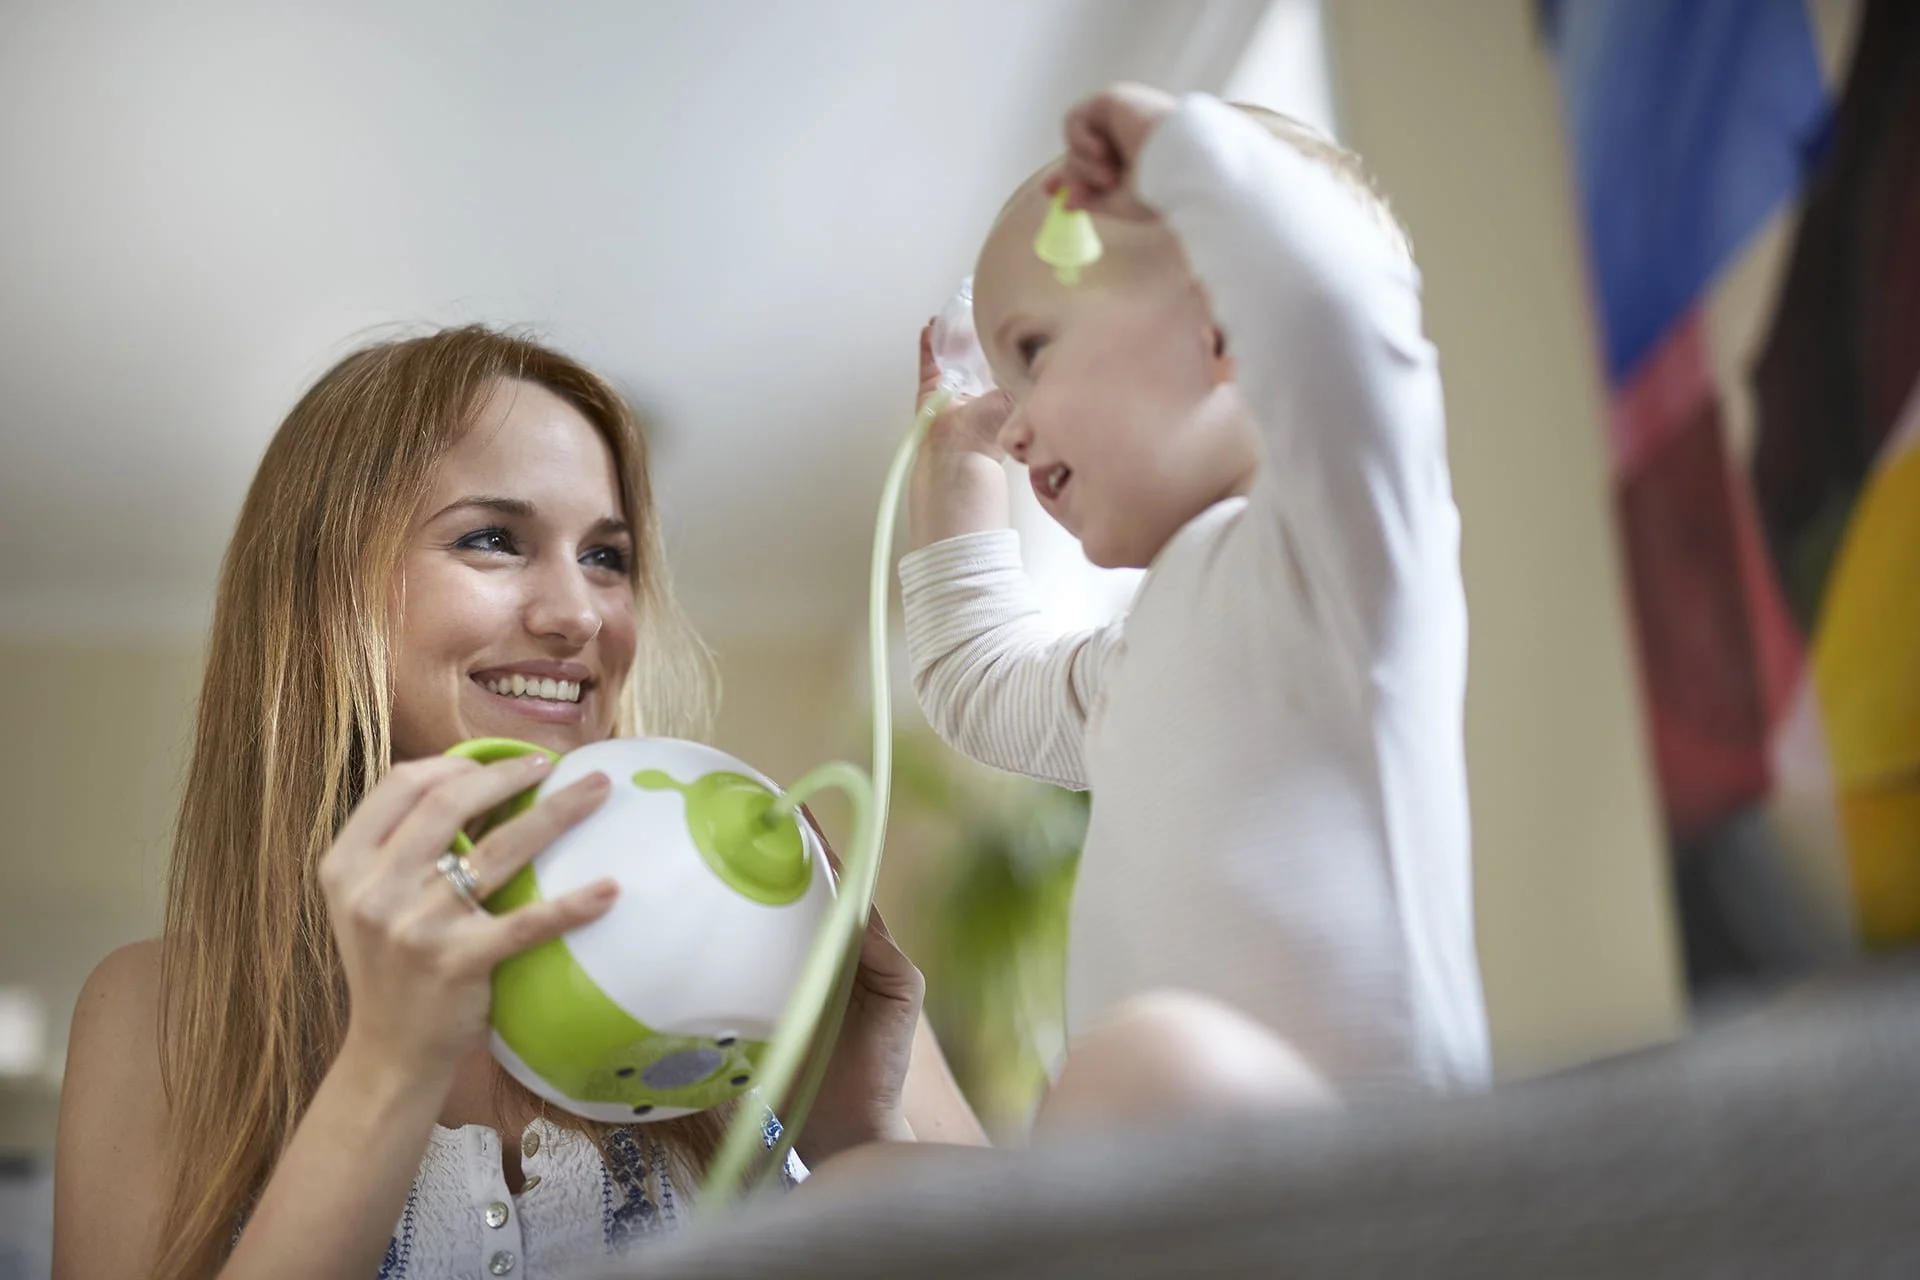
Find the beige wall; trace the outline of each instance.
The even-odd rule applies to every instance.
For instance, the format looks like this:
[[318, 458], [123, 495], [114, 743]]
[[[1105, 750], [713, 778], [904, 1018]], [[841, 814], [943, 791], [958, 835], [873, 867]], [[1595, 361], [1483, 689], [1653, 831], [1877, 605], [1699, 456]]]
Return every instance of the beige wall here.
[[1602, 460], [1597, 371], [1587, 323], [1577, 233], [1550, 61], [1535, 37], [1532, 0], [1326, 0], [1341, 133], [1369, 162], [1410, 229], [1425, 275], [1428, 329], [1440, 349], [1447, 390], [1455, 487], [1465, 526], [1464, 569], [1471, 612], [1472, 649], [1467, 729], [1475, 828], [1481, 948], [1497, 1065], [1506, 1076], [1554, 1066], [1674, 1034], [1682, 1021], [1677, 954]]
[[[47, 1003], [54, 1064], [63, 1056], [65, 1029], [73, 1001], [92, 966], [113, 947], [158, 931], [165, 863], [178, 779], [186, 759], [200, 660], [193, 647], [0, 642], [0, 668], [15, 673], [0, 718], [0, 812], [6, 815], [0, 863], [9, 892], [0, 896], [0, 984], [25, 984]], [[51, 1140], [53, 1097], [51, 1090], [0, 1084], [0, 1147], [43, 1147]]]
[[[811, 768], [831, 759], [845, 758], [865, 766], [870, 751], [864, 714], [852, 694], [846, 639], [831, 637], [719, 639], [714, 646], [721, 667], [723, 698], [712, 741], [786, 787]], [[844, 849], [850, 836], [849, 810], [836, 794], [829, 793], [808, 805], [836, 847]]]

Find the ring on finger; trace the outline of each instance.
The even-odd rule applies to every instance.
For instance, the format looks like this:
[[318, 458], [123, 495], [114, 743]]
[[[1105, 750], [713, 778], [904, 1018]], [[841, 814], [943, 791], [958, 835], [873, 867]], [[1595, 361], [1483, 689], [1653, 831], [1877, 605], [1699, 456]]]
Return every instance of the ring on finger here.
[[468, 858], [463, 854], [449, 851], [440, 855], [435, 864], [436, 868], [448, 882], [459, 897], [474, 911], [483, 911], [479, 881]]

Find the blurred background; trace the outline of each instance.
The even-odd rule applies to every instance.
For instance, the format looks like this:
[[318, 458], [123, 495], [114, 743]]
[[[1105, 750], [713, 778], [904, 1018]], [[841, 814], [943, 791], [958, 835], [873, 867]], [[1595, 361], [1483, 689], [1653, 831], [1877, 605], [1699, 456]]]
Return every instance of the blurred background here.
[[[1468, 717], [1482, 958], [1498, 1073], [1511, 1080], [1668, 1039], [1727, 1002], [1912, 933], [1920, 916], [1914, 749], [1920, 633], [1883, 605], [1920, 575], [1912, 442], [1916, 215], [1914, 7], [1896, 0], [723, 0], [702, 3], [0, 0], [0, 665], [11, 672], [0, 723], [0, 1275], [43, 1273], [48, 1169], [69, 1008], [92, 965], [119, 943], [154, 934], [217, 560], [262, 447], [303, 387], [354, 345], [410, 327], [478, 320], [523, 325], [611, 375], [656, 424], [657, 479], [679, 591], [720, 656], [727, 690], [716, 740], [780, 780], [866, 745], [865, 559], [881, 476], [911, 409], [916, 329], [952, 293], [1005, 194], [1055, 151], [1061, 113], [1079, 96], [1119, 77], [1216, 92], [1301, 115], [1363, 153], [1413, 235], [1445, 378], [1473, 639]], [[899, 680], [905, 721], [882, 909], [930, 979], [929, 1006], [962, 1082], [997, 1135], [1018, 1133], [1060, 1042], [1059, 965], [1084, 799], [969, 769], [924, 731]], [[1092, 571], [1017, 484], [1028, 559], [1063, 622], [1098, 622], [1123, 607], [1132, 578]]]

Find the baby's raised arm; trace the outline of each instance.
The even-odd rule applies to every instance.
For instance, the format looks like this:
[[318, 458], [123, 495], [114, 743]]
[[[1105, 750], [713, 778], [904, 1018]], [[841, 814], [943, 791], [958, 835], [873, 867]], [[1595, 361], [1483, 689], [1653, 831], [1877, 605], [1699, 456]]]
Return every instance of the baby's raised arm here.
[[1437, 603], [1451, 610], [1458, 587], [1458, 521], [1448, 478], [1442, 396], [1435, 351], [1422, 333], [1418, 275], [1401, 242], [1328, 163], [1276, 138], [1251, 117], [1214, 99], [1194, 95], [1158, 123], [1140, 152], [1133, 181], [1139, 198], [1162, 216], [1179, 240], [1225, 331], [1238, 382], [1263, 438], [1266, 454], [1251, 500], [1260, 525], [1280, 538], [1338, 633], [1339, 647], [1364, 663], [1408, 637], [1409, 625]]

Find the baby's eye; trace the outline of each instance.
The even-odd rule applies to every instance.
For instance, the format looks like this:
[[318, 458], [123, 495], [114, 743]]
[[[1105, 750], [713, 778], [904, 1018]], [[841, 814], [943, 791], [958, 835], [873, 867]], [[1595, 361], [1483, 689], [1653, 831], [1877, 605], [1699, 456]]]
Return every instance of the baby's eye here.
[[1028, 335], [1018, 340], [1016, 350], [1024, 369], [1030, 369], [1047, 342], [1043, 335]]
[[475, 531], [461, 538], [454, 544], [456, 548], [499, 554], [515, 554], [516, 546], [512, 534], [504, 528], [491, 527]]

